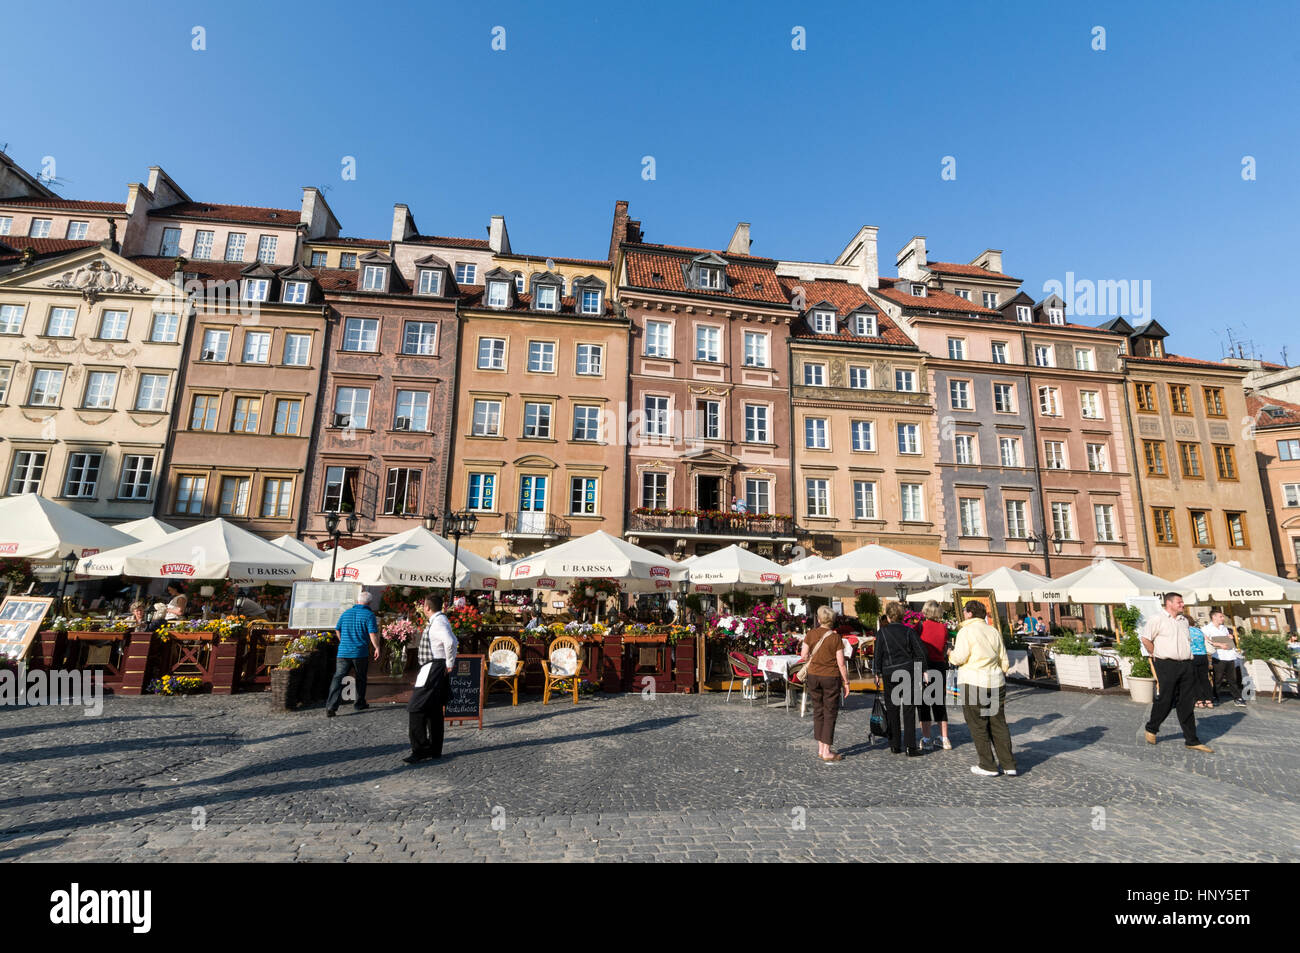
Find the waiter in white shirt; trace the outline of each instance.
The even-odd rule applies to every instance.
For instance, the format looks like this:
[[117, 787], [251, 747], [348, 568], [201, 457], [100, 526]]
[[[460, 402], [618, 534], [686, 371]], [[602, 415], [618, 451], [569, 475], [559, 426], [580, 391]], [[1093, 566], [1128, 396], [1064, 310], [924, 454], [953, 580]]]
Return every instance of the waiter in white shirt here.
[[408, 707], [409, 735], [412, 751], [403, 761], [408, 764], [441, 757], [444, 733], [444, 707], [450, 696], [449, 676], [456, 662], [458, 641], [443, 608], [443, 596], [435, 595], [425, 600], [421, 608], [427, 623], [418, 647], [419, 671]]
[[1194, 713], [1195, 693], [1192, 654], [1188, 619], [1183, 615], [1184, 601], [1178, 593], [1165, 593], [1163, 609], [1155, 613], [1146, 623], [1139, 637], [1142, 645], [1150, 655], [1157, 679], [1158, 691], [1150, 717], [1145, 727], [1145, 741], [1155, 745], [1160, 725], [1175, 705], [1187, 748], [1209, 753], [1214, 751], [1198, 740]]
[[1220, 610], [1216, 609], [1211, 612], [1210, 624], [1201, 626], [1209, 646], [1214, 653], [1213, 666], [1213, 693], [1217, 703], [1219, 683], [1226, 680], [1233, 695], [1235, 706], [1245, 707], [1241, 694], [1240, 655], [1232, 633], [1224, 624], [1224, 613]]

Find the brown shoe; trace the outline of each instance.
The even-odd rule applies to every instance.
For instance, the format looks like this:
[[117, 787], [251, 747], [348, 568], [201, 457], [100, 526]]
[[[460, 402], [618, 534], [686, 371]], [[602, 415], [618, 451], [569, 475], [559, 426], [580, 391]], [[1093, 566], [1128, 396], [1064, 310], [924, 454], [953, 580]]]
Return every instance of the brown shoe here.
[[837, 762], [843, 760], [843, 755], [839, 753], [834, 753], [830, 756], [820, 758], [825, 762]]
[[1149, 731], [1145, 731], [1144, 735], [1146, 742], [1153, 745], [1157, 743], [1157, 738], [1156, 734]]
[[1184, 746], [1189, 750], [1195, 750], [1207, 753], [1214, 753], [1213, 748], [1201, 743]]

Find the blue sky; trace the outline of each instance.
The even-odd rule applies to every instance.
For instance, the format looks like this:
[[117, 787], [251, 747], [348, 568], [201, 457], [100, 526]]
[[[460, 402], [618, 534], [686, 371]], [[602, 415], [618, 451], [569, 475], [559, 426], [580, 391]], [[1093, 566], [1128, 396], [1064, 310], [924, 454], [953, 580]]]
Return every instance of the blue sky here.
[[[892, 275], [894, 254], [914, 234], [926, 235], [932, 260], [966, 261], [987, 247], [1004, 249], [1004, 265], [1037, 298], [1051, 279], [1150, 281], [1150, 311], [1169, 331], [1172, 351], [1218, 358], [1229, 327], [1269, 360], [1300, 360], [1291, 287], [1300, 218], [1299, 5], [1178, 3], [748, 4], [363, 4], [326, 1], [312, 3], [6, 4], [0, 42], [11, 90], [0, 113], [0, 143], [29, 170], [53, 155], [65, 197], [123, 200], [126, 185], [160, 164], [197, 199], [296, 208], [303, 184], [323, 185], [347, 235], [388, 236], [393, 202], [407, 202], [423, 232], [482, 237], [490, 214], [505, 214], [516, 251], [557, 256], [604, 257], [614, 200], [628, 198], [650, 241], [722, 248], [739, 220], [751, 221], [755, 254], [816, 260], [831, 259], [862, 223], [879, 225], [882, 271]], [[357, 159], [356, 181], [341, 180], [342, 156]], [[492, 51], [492, 29], [505, 26], [506, 50]], [[206, 29], [206, 51], [191, 49], [195, 25]], [[945, 155], [956, 159], [956, 179], [940, 178]], [[795, 26], [806, 28], [806, 50], [791, 49]], [[1094, 26], [1105, 27], [1105, 51], [1092, 50]], [[1255, 157], [1256, 180], [1242, 179], [1244, 156]], [[655, 157], [655, 179], [641, 178], [646, 155]]]

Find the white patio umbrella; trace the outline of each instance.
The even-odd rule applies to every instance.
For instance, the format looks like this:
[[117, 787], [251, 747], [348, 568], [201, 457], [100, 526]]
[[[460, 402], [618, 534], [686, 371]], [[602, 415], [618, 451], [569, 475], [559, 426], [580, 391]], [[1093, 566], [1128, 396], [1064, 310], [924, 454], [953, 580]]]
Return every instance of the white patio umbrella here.
[[32, 493], [0, 499], [0, 556], [26, 558], [36, 562], [57, 562], [70, 551], [80, 557], [134, 543], [135, 539], [127, 534], [67, 507]]
[[1250, 569], [1231, 562], [1215, 564], [1176, 580], [1169, 588], [1185, 595], [1192, 592], [1199, 602], [1234, 603], [1243, 606], [1300, 602], [1300, 582]]
[[152, 517], [146, 517], [137, 520], [115, 525], [114, 528], [138, 540], [149, 540], [161, 538], [179, 531], [177, 527]]
[[782, 567], [783, 582], [789, 584], [794, 573], [819, 568], [829, 562], [825, 558], [814, 555], [809, 555], [791, 562]]
[[294, 580], [310, 579], [311, 561], [287, 552], [268, 541], [221, 518], [217, 518], [156, 539], [140, 541], [81, 559], [77, 572], [93, 576], [127, 575], [156, 578], [229, 579], [239, 585], [262, 584], [290, 585]]
[[[351, 549], [338, 551], [334, 578], [339, 581], [355, 581], [367, 585], [396, 585], [440, 588], [453, 585], [453, 567], [456, 588], [495, 589], [499, 584], [499, 567], [485, 558], [461, 548], [453, 561], [454, 544], [420, 525], [409, 530]], [[313, 578], [329, 580], [334, 554], [326, 554], [314, 562], [311, 572]]]
[[[1158, 597], [1169, 591], [1179, 591], [1176, 584], [1125, 564], [1108, 559], [1101, 559], [1092, 564], [1052, 581], [1050, 585], [1035, 592], [1032, 601], [1047, 602], [1070, 602], [1095, 605], [1123, 604], [1128, 600], [1144, 597]], [[1196, 601], [1192, 593], [1185, 593], [1185, 601], [1190, 604]]]
[[674, 563], [670, 576], [672, 582], [676, 583], [684, 579], [689, 579], [688, 571], [690, 566], [699, 556], [691, 556]]
[[272, 544], [277, 546], [292, 554], [297, 555], [315, 562], [327, 554], [323, 551], [303, 542], [295, 537], [286, 534], [271, 540]]
[[602, 531], [597, 531], [513, 562], [505, 567], [507, 579], [514, 588], [559, 589], [578, 579], [611, 578], [618, 580], [623, 591], [630, 592], [670, 591], [672, 572], [680, 565], [671, 559], [625, 541]]
[[853, 595], [868, 591], [892, 593], [897, 586], [913, 589], [926, 585], [949, 583], [966, 583], [969, 574], [924, 558], [900, 552], [875, 544], [870, 544], [830, 560], [822, 566], [798, 571], [791, 575], [791, 587], [806, 592], [823, 593], [828, 592], [838, 595]]
[[[1048, 577], [1007, 567], [999, 567], [973, 579], [970, 588], [994, 591], [995, 601], [1008, 603], [1036, 601], [1035, 594], [1054, 585]], [[911, 598], [915, 601], [935, 600], [941, 602], [952, 601], [952, 590], [966, 587], [964, 583], [960, 584], [949, 583], [938, 587], [915, 594]]]
[[774, 562], [737, 545], [732, 545], [723, 549], [693, 558], [686, 570], [686, 576], [695, 592], [708, 593], [720, 591], [737, 590], [748, 592], [769, 590], [781, 580], [784, 567]]

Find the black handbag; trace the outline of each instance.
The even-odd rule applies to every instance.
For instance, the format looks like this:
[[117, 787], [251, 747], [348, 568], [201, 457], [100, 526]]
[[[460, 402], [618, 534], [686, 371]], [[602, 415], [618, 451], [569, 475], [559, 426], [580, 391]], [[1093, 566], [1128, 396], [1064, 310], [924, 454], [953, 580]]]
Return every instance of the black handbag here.
[[877, 696], [874, 701], [869, 723], [871, 735], [884, 738], [888, 736], [888, 724], [886, 712], [881, 698]]

